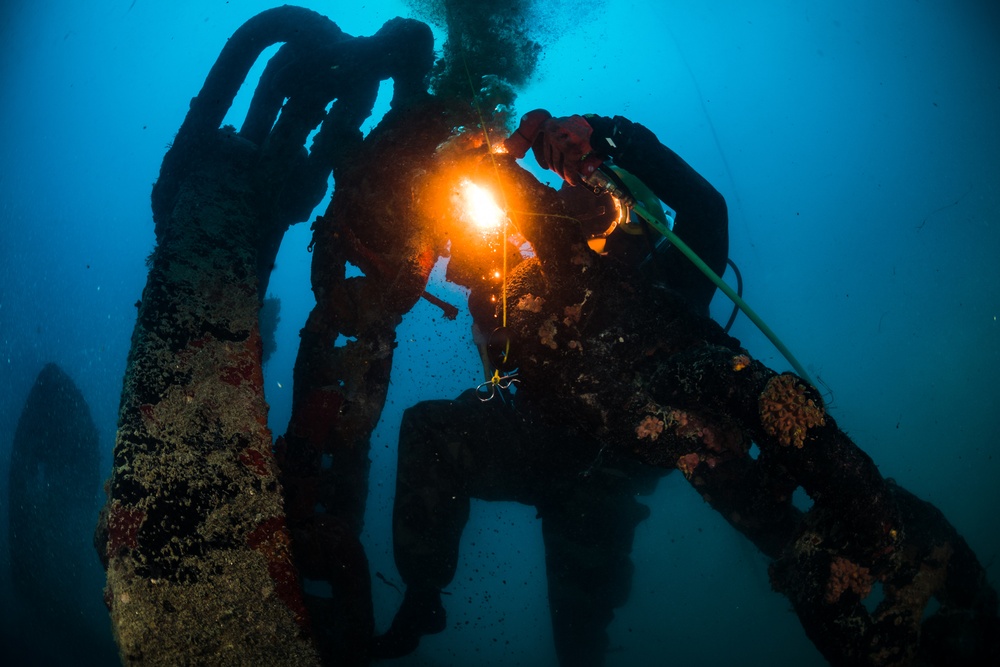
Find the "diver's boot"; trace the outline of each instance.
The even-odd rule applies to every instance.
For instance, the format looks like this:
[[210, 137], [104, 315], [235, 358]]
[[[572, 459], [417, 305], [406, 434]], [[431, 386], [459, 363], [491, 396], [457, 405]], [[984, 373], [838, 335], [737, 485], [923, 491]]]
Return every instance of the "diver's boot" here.
[[375, 659], [399, 658], [410, 654], [416, 649], [422, 636], [428, 634], [438, 634], [446, 628], [446, 615], [441, 600], [440, 589], [416, 587], [407, 587], [403, 601], [388, 631], [384, 635], [373, 637], [370, 656]]

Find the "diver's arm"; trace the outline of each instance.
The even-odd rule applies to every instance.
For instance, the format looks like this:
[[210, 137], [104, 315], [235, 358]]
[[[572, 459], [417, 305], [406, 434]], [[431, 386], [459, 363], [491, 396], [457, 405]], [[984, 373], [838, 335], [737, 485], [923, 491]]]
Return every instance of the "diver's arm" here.
[[[676, 212], [674, 232], [720, 276], [725, 271], [728, 254], [728, 214], [725, 200], [715, 188], [672, 150], [662, 144], [650, 130], [621, 116], [610, 118], [593, 115], [584, 117], [593, 129], [590, 143], [595, 152], [612, 159], [615, 164], [635, 175]], [[716, 287], [674, 247], [667, 252], [666, 279], [670, 286], [686, 294], [695, 306], [706, 311]]]

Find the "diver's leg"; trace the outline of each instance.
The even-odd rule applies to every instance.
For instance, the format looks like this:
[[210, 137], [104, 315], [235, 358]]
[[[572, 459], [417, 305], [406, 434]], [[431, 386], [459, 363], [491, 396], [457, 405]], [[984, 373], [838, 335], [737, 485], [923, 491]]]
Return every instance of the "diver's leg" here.
[[649, 515], [649, 509], [635, 499], [635, 494], [616, 481], [609, 486], [599, 471], [586, 478], [582, 478], [550, 505], [540, 509], [542, 513], [550, 609], [556, 652], [562, 667], [599, 667], [604, 665], [608, 644], [607, 628], [613, 618], [613, 610], [625, 603], [630, 595], [633, 566], [630, 556], [636, 526]]
[[404, 412], [400, 430], [396, 492], [393, 516], [393, 536], [396, 565], [407, 588], [403, 602], [388, 632], [375, 640], [372, 657], [397, 657], [408, 654], [417, 647], [421, 635], [441, 632], [445, 626], [445, 615], [439, 592], [452, 581], [457, 565], [461, 536], [469, 515], [471, 498], [524, 500], [526, 483], [518, 453], [523, 438], [518, 415], [495, 400], [485, 404], [468, 392], [454, 401], [428, 401], [417, 404]]

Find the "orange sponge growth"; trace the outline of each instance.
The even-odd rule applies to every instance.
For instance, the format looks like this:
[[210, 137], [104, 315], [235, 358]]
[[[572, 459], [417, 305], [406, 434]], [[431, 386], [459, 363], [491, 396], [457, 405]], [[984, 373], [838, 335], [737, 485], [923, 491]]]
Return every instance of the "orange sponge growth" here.
[[850, 590], [863, 599], [870, 593], [874, 579], [868, 569], [840, 556], [835, 556], [830, 565], [830, 577], [826, 586], [825, 601], [830, 604], [837, 602], [845, 591]]
[[759, 398], [759, 409], [761, 422], [765, 430], [772, 436], [776, 436], [781, 444], [786, 446], [793, 445], [798, 448], [803, 448], [806, 433], [808, 428], [825, 425], [824, 409], [806, 395], [807, 389], [794, 375], [784, 374], [771, 378]]

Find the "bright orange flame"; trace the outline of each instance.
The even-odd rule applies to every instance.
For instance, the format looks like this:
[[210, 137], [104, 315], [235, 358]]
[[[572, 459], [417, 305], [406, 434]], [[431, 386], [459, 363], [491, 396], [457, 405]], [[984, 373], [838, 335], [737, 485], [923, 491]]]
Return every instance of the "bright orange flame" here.
[[504, 212], [498, 205], [490, 192], [469, 180], [463, 180], [460, 184], [460, 192], [464, 209], [464, 216], [483, 231], [488, 232], [498, 230], [501, 226], [505, 218]]

